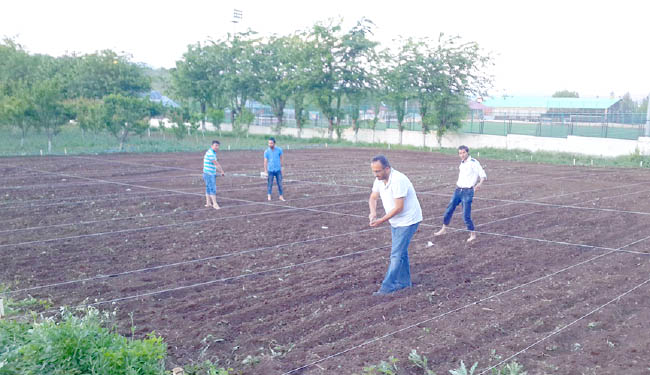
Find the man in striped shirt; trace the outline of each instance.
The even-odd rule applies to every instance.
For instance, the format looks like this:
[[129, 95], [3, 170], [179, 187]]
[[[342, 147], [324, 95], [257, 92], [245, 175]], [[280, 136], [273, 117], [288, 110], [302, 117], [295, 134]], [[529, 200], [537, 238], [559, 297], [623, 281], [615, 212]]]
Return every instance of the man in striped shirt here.
[[212, 207], [215, 209], [220, 209], [220, 207], [217, 203], [216, 198], [216, 179], [217, 167], [222, 175], [220, 176], [225, 176], [224, 170], [218, 162], [216, 152], [219, 148], [220, 144], [219, 140], [213, 140], [210, 150], [209, 148], [204, 155], [203, 172], [203, 178], [206, 184], [206, 202], [205, 207]]

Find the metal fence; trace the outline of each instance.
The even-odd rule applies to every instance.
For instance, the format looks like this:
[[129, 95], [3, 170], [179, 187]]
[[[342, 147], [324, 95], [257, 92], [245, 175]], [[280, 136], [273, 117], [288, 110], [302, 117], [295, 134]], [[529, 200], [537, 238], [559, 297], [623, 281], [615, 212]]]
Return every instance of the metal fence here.
[[[546, 137], [565, 138], [570, 135], [592, 137], [623, 139], [635, 139], [644, 135], [646, 118], [644, 113], [611, 113], [607, 114], [587, 113], [532, 113], [494, 112], [487, 116], [475, 111], [470, 111], [462, 123], [460, 131], [465, 133], [499, 135], [515, 134]], [[395, 112], [387, 111], [380, 111], [377, 122], [374, 126], [375, 130], [398, 129], [398, 122]], [[317, 110], [307, 110], [307, 119], [303, 123], [303, 128], [328, 128], [329, 122]], [[422, 131], [421, 118], [417, 112], [411, 109], [405, 115], [402, 124], [404, 130]], [[258, 110], [252, 125], [278, 127], [278, 119], [267, 110], [262, 111]], [[373, 129], [373, 123], [374, 113], [367, 109], [360, 112], [358, 124], [361, 129]], [[296, 127], [293, 109], [287, 109], [285, 113], [282, 126], [292, 128]], [[340, 119], [340, 127], [345, 128], [352, 127], [353, 122], [348, 114]], [[435, 126], [431, 126], [430, 130], [435, 131]]]

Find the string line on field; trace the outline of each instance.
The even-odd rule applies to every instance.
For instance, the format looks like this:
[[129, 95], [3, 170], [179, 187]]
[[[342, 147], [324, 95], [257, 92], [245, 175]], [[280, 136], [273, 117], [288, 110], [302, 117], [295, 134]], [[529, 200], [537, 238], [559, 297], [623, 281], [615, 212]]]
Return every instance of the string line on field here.
[[646, 284], [650, 283], [650, 279], [648, 279], [637, 285], [600, 306], [594, 309], [582, 316], [536, 341], [519, 351], [506, 358], [493, 366], [484, 369], [477, 375], [482, 375], [504, 364], [522, 354], [535, 346], [556, 335], [579, 322], [579, 321], [583, 320], [622, 298], [640, 288]]
[[[59, 224], [20, 228], [0, 230], [0, 233], [9, 233], [21, 231], [36, 230], [67, 226], [71, 226], [93, 224], [104, 222], [116, 221], [134, 219], [142, 219], [153, 218], [177, 214], [181, 214], [204, 211], [208, 210], [208, 211], [213, 212], [212, 208], [201, 207], [197, 209], [153, 214], [149, 215], [139, 215], [126, 217], [94, 220]], [[234, 205], [222, 206], [220, 211], [236, 208], [259, 204], [259, 202], [253, 201], [249, 201], [251, 202]], [[346, 196], [359, 194], [363, 193], [344, 193], [342, 194], [322, 195], [318, 195], [318, 199]], [[312, 196], [306, 196], [308, 197], [295, 198], [289, 199], [292, 202], [315, 198]], [[278, 207], [294, 207], [292, 206], [278, 205]]]
[[[145, 195], [148, 193], [139, 193], [119, 195], [116, 197], [107, 199], [100, 197], [94, 198], [90, 197], [84, 200], [72, 201], [62, 201], [59, 199], [55, 202], [40, 204], [31, 204], [27, 203], [21, 204], [13, 204], [9, 207], [3, 207], [3, 209], [35, 208], [58, 206], [62, 205], [69, 206], [91, 202], [96, 202], [101, 203], [106, 202], [121, 201], [142, 198], [144, 197], [149, 198], [172, 197], [170, 196], [184, 195], [180, 193], [160, 192], [160, 194], [150, 195]], [[67, 199], [76, 199], [74, 198], [64, 198]]]
[[[264, 215], [270, 212], [261, 212], [246, 214], [227, 216], [215, 217], [207, 219], [188, 221], [179, 223], [161, 224], [159, 225], [125, 229], [114, 231], [101, 232], [45, 239], [6, 244], [1, 244], [0, 248], [30, 245], [40, 243], [45, 243], [75, 239], [108, 235], [128, 233], [180, 226], [192, 225], [221, 220], [244, 217]], [[314, 209], [318, 207], [325, 207], [333, 205], [349, 204], [352, 203], [363, 202], [366, 200], [355, 200], [355, 201], [331, 203], [314, 206], [311, 208], [295, 207], [291, 206], [273, 205], [282, 209], [272, 212], [276, 214], [300, 210], [322, 213], [337, 214], [358, 217], [364, 216], [342, 213], [338, 213], [322, 210]], [[246, 203], [251, 201], [239, 200]]]
[[[559, 329], [554, 330], [554, 331], [531, 344], [523, 349], [504, 359], [498, 363], [481, 371], [478, 375], [481, 375], [507, 362], [542, 342], [555, 335], [556, 335], [580, 321], [601, 310], [612, 303], [620, 299], [646, 284], [650, 282], [650, 278], [639, 284], [591, 311]], [[650, 237], [649, 236], [636, 241], [621, 247], [615, 250], [621, 250], [626, 247], [631, 246], [646, 240]]]
[[[558, 244], [562, 245], [589, 248], [591, 249], [616, 250], [608, 247], [605, 247], [571, 243], [567, 242], [547, 240], [520, 236], [508, 235], [478, 231], [478, 233], [517, 239], [528, 241], [534, 241]], [[478, 224], [477, 227], [484, 225], [488, 225], [497, 222], [532, 214], [539, 212], [537, 211], [515, 215], [505, 218], [499, 219], [484, 223]], [[177, 262], [170, 265], [162, 265], [152, 268], [155, 269], [180, 265], [195, 262], [198, 260], [189, 260], [191, 261]], [[139, 270], [128, 271], [117, 275], [136, 273], [148, 271], [150, 269], [144, 269], [137, 271]], [[621, 251], [633, 253], [640, 255], [650, 255], [647, 253], [622, 250], [618, 250]], [[105, 278], [105, 275], [99, 275], [99, 276], [88, 278], [83, 280], [91, 280], [97, 278]], [[456, 231], [464, 231], [466, 230], [449, 227], [449, 229]], [[421, 226], [434, 226], [423, 222]], [[321, 206], [337, 205], [338, 203], [326, 204]], [[291, 211], [294, 209], [289, 209], [278, 212], [286, 212]], [[239, 216], [224, 217], [229, 218], [241, 216], [250, 216], [248, 215], [237, 215]], [[38, 289], [46, 286], [35, 287], [31, 289]], [[351, 216], [364, 217], [360, 215], [351, 215]], [[109, 277], [116, 277], [115, 273], [114, 275], [109, 275]], [[355, 233], [363, 232], [365, 230], [354, 232]], [[225, 257], [227, 254], [216, 257]], [[69, 282], [63, 282], [63, 284], [67, 284]], [[115, 233], [113, 232], [109, 232], [106, 234]], [[69, 283], [75, 282], [74, 280]]]
[[326, 240], [334, 238], [352, 235], [376, 230], [381, 228], [377, 227], [362, 230], [343, 233], [287, 243], [245, 250], [212, 256], [165, 264], [137, 269], [105, 275], [98, 275], [81, 279], [70, 280], [61, 282], [25, 288], [4, 292], [9, 295], [40, 289], [91, 281], [128, 275], [138, 273], [156, 270], [183, 265], [225, 258], [276, 249]]
[[580, 266], [614, 253], [618, 250], [638, 243], [650, 238], [649, 236], [639, 240], [635, 241], [618, 249], [616, 249], [566, 267], [559, 270], [505, 290], [486, 297], [481, 298], [475, 301], [432, 317], [388, 333], [381, 336], [377, 336], [362, 343], [330, 355], [280, 374], [283, 375], [289, 375], [316, 365], [325, 361], [339, 356], [368, 345], [382, 340], [400, 333], [422, 325], [431, 321], [439, 319], [451, 314], [458, 312], [467, 308], [496, 298], [503, 295], [554, 276]]

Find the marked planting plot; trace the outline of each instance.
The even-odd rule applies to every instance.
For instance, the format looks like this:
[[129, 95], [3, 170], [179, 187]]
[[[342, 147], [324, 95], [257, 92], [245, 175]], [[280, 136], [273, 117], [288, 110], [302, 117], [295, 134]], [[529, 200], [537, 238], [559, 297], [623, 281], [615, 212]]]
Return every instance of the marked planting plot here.
[[[474, 197], [473, 216], [479, 240], [468, 246], [460, 206], [454, 215], [448, 235], [434, 238], [458, 175], [458, 157], [420, 152], [353, 149], [285, 150], [285, 202], [278, 201], [275, 185], [272, 202], [266, 201], [266, 180], [260, 177], [262, 152], [220, 152], [219, 159], [228, 175], [217, 179], [219, 210], [205, 208], [200, 153], [2, 159], [0, 183], [0, 249], [4, 260], [0, 280], [12, 299], [32, 297], [47, 299], [56, 307], [92, 304], [103, 310], [117, 309], [121, 333], [129, 335], [132, 315], [138, 337], [155, 330], [169, 344], [168, 368], [209, 359], [242, 374], [361, 374], [364, 367], [397, 357], [400, 375], [423, 374], [407, 358], [412, 349], [429, 358], [429, 368], [442, 375], [460, 363], [480, 363], [476, 373], [492, 373], [491, 368], [516, 359], [531, 374], [646, 372], [650, 355], [650, 307], [647, 296], [650, 289], [650, 212], [647, 171], [544, 165], [481, 160], [489, 179]], [[371, 157], [381, 152], [414, 183], [425, 216], [409, 250], [414, 287], [382, 298], [372, 296], [385, 274], [390, 250], [390, 227], [369, 228], [367, 200], [373, 180], [369, 165]]]

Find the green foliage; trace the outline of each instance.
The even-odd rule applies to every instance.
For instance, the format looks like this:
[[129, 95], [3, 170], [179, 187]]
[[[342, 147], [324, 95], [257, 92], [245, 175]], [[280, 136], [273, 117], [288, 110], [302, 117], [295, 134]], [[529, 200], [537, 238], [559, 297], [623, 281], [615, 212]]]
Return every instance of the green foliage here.
[[426, 375], [436, 375], [434, 371], [429, 368], [428, 364], [428, 360], [426, 356], [418, 354], [416, 350], [414, 348], [410, 353], [408, 358], [415, 366], [424, 370], [425, 374]]
[[112, 94], [104, 98], [104, 123], [108, 131], [116, 137], [120, 141], [119, 150], [122, 151], [125, 143], [130, 133], [140, 134], [144, 133], [149, 126], [148, 122], [150, 113], [148, 100], [134, 97], [129, 97], [118, 94]]
[[153, 334], [142, 340], [128, 339], [119, 335], [111, 324], [114, 314], [102, 313], [95, 309], [89, 307], [79, 315], [63, 309], [60, 319], [49, 318], [29, 323], [5, 320], [0, 321], [0, 374], [5, 375], [22, 374], [26, 375], [49, 374], [102, 374], [111, 375], [122, 374], [161, 375], [165, 373], [164, 363], [166, 355], [166, 346], [160, 337]]
[[498, 369], [493, 369], [492, 372], [493, 375], [527, 375], [527, 372], [523, 370], [523, 366], [519, 364], [515, 361], [510, 362], [512, 363], [507, 364], [502, 367]]
[[388, 362], [382, 360], [378, 365], [374, 365], [368, 366], [363, 368], [363, 375], [398, 375], [398, 370], [397, 363], [400, 361], [392, 356], [390, 356]]
[[248, 131], [250, 124], [254, 121], [255, 117], [253, 113], [249, 109], [243, 108], [240, 113], [235, 120], [235, 122], [233, 125], [233, 131], [238, 137], [241, 136], [248, 135]]
[[456, 369], [448, 371], [453, 375], [473, 375], [476, 368], [478, 364], [477, 362], [473, 364], [473, 366], [469, 369], [467, 369], [463, 361], [461, 360], [459, 367]]
[[126, 96], [135, 96], [142, 93], [148, 93], [151, 88], [151, 80], [145, 73], [143, 68], [129, 61], [130, 57], [126, 55], [120, 55], [110, 50], [106, 50], [96, 53], [70, 58], [63, 58], [59, 60], [65, 65], [63, 70], [67, 72], [66, 89], [70, 98], [82, 97], [94, 99], [99, 99], [112, 94]]
[[218, 367], [218, 364], [208, 360], [202, 362], [197, 364], [193, 364], [184, 368], [185, 375], [229, 375], [233, 371], [232, 367], [227, 369], [222, 367]]

